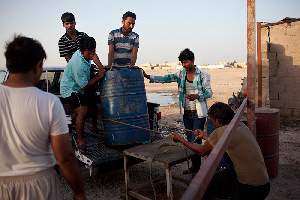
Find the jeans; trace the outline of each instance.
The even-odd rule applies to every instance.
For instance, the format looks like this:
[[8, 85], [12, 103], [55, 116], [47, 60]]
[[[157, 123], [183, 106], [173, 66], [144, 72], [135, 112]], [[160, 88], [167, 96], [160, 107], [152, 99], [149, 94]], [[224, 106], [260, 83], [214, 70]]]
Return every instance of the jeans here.
[[[195, 141], [195, 136], [193, 132], [194, 130], [199, 129], [203, 130], [206, 121], [206, 117], [200, 118], [198, 117], [197, 113], [185, 113], [183, 116], [183, 120], [185, 129], [188, 129], [192, 131], [186, 131], [187, 136], [187, 140], [190, 142], [195, 142], [193, 143], [201, 144], [202, 143], [202, 139], [196, 139]], [[197, 155], [195, 155], [191, 157], [192, 163], [192, 170], [193, 172], [197, 172], [200, 168], [201, 162], [201, 156]]]

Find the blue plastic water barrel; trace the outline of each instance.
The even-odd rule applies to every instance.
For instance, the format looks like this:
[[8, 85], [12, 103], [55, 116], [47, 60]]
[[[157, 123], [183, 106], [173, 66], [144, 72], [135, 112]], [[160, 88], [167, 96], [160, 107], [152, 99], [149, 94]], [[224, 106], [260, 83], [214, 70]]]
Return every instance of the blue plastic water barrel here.
[[137, 68], [113, 68], [113, 70], [108, 70], [100, 84], [100, 95], [103, 113], [102, 113], [105, 136], [105, 143], [108, 145], [115, 145], [144, 144], [150, 142], [150, 132], [136, 127], [135, 126], [147, 129], [149, 129], [149, 118], [147, 110], [147, 101], [142, 70]]

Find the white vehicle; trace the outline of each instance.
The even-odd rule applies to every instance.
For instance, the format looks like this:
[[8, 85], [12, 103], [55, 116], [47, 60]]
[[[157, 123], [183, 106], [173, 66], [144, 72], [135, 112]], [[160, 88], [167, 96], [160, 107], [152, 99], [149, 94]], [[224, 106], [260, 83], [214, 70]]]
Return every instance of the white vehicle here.
[[0, 83], [3, 83], [7, 78], [8, 72], [4, 69], [0, 69]]

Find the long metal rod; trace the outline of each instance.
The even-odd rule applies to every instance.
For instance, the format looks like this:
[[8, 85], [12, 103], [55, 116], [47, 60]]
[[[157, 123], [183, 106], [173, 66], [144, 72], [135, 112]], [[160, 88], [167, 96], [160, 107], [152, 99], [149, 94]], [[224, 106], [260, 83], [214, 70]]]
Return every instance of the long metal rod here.
[[257, 74], [258, 81], [257, 79], [258, 85], [258, 99], [257, 103], [258, 107], [261, 107], [262, 105], [262, 65], [261, 48], [261, 23], [259, 22], [257, 22], [257, 71], [258, 69]]
[[234, 117], [224, 132], [223, 136], [220, 139], [211, 152], [208, 157], [203, 164], [202, 164], [200, 169], [196, 175], [192, 180], [189, 186], [183, 195], [181, 199], [184, 200], [188, 200], [201, 199], [203, 196], [214, 174], [216, 169], [224, 154], [225, 150], [227, 147], [232, 135], [233, 131], [237, 125], [239, 123], [245, 108], [248, 99], [244, 99], [243, 103], [242, 103]]
[[255, 50], [256, 44], [255, 27], [256, 29], [255, 14], [255, 0], [247, 0], [247, 96], [248, 94], [247, 100], [248, 98], [247, 107], [247, 121], [249, 129], [250, 129], [255, 137], [256, 133], [256, 129], [255, 110], [255, 105], [256, 73], [256, 52]]

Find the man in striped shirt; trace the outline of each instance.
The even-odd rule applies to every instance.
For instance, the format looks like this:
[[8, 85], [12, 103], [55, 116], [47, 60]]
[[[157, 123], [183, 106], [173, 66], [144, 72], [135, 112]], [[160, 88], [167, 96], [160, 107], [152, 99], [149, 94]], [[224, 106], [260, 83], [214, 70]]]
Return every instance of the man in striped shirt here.
[[139, 35], [131, 30], [134, 28], [136, 17], [135, 13], [129, 11], [124, 14], [122, 18], [122, 22], [123, 26], [121, 28], [114, 30], [109, 33], [108, 42], [109, 47], [108, 60], [108, 67], [131, 67], [135, 65], [137, 58], [137, 54], [139, 46]]
[[[67, 62], [71, 59], [72, 55], [79, 49], [79, 43], [82, 37], [87, 36], [88, 36], [86, 33], [77, 31], [75, 28], [76, 23], [74, 15], [71, 13], [67, 12], [62, 14], [61, 18], [63, 25], [66, 30], [66, 33], [60, 38], [58, 43], [60, 56], [65, 58]], [[93, 58], [94, 63], [95, 63], [100, 70], [104, 68], [97, 54], [95, 54]]]

